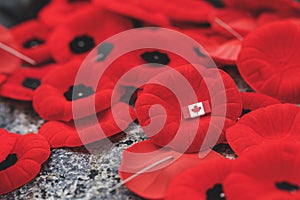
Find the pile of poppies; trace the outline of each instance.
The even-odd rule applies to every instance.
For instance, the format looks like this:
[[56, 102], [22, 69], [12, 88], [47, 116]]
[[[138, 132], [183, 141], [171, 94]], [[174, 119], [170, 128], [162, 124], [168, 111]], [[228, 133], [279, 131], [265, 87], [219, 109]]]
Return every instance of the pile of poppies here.
[[[27, 64], [1, 49], [0, 96], [21, 101], [32, 101], [34, 110], [46, 121], [40, 128], [38, 134], [17, 135], [0, 129], [0, 194], [11, 192], [33, 179], [39, 172], [41, 164], [47, 160], [50, 154], [50, 148], [72, 147], [83, 146], [117, 134], [123, 131], [136, 119], [149, 139], [135, 144], [123, 152], [119, 173], [126, 186], [137, 195], [149, 199], [206, 199], [210, 200], [227, 199], [300, 199], [300, 174], [297, 169], [300, 164], [300, 107], [300, 63], [300, 2], [293, 0], [280, 0], [268, 1], [246, 0], [203, 1], [193, 0], [154, 1], [118, 0], [53, 0], [40, 11], [37, 19], [27, 21], [8, 30], [1, 27], [0, 42], [31, 58], [35, 63]], [[150, 48], [131, 51], [114, 60], [99, 81], [96, 70], [116, 49], [116, 45], [105, 41], [109, 37], [130, 29], [149, 26], [168, 28], [185, 34], [200, 43], [219, 68], [209, 68], [206, 54], [199, 48], [189, 47], [202, 65], [196, 70], [186, 59], [166, 50]], [[234, 160], [229, 160], [212, 150], [215, 144], [228, 143], [238, 157]], [[89, 79], [79, 84], [76, 79], [85, 57], [96, 48], [95, 61], [87, 61], [89, 71], [81, 73]], [[249, 92], [240, 92], [234, 80], [238, 79], [225, 72], [229, 68], [237, 68], [242, 78], [249, 86]], [[144, 66], [130, 79], [123, 79], [117, 84], [122, 75], [140, 65]], [[188, 81], [193, 90], [190, 94], [179, 82], [181, 76]], [[179, 102], [176, 95], [164, 85], [171, 85], [183, 99]], [[154, 122], [163, 124], [161, 128], [148, 128]], [[167, 65], [174, 70], [156, 73]], [[163, 112], [154, 105], [160, 105], [164, 108]], [[99, 134], [99, 124], [105, 134]], [[139, 82], [146, 78], [148, 83]], [[189, 111], [195, 112], [195, 118]], [[80, 107], [80, 112], [73, 109]], [[176, 41], [169, 42], [179, 45]]]

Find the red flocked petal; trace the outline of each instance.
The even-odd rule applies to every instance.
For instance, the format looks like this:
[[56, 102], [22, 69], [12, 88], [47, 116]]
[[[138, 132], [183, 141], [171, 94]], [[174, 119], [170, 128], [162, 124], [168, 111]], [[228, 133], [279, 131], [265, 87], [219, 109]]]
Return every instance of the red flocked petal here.
[[16, 42], [20, 47], [20, 51], [24, 54], [35, 60], [37, 64], [43, 63], [48, 61], [51, 60], [51, 56], [47, 41], [50, 30], [38, 21], [36, 20], [32, 20], [23, 23], [16, 26], [11, 29], [11, 32]]
[[50, 28], [54, 28], [62, 23], [67, 15], [68, 16], [69, 16], [75, 12], [86, 7], [91, 4], [91, 0], [76, 0], [72, 1], [68, 0], [51, 0], [51, 2], [40, 11], [38, 15], [40, 21], [44, 24]]
[[27, 101], [31, 101], [33, 98], [35, 90], [39, 87], [42, 79], [49, 71], [56, 67], [56, 65], [54, 64], [50, 64], [45, 66], [37, 68], [30, 67], [26, 68], [21, 68], [16, 72], [10, 76], [8, 76], [6, 81], [4, 82], [0, 88], [0, 96], [1, 96], [13, 99]]
[[95, 46], [109, 37], [126, 30], [132, 28], [131, 21], [123, 17], [105, 10], [97, 8], [90, 6], [76, 12], [66, 19], [60, 26], [55, 29], [49, 38], [49, 44], [51, 53], [54, 59], [58, 62], [66, 62], [72, 59], [77, 57], [83, 59]]
[[245, 151], [253, 147], [257, 147], [265, 143], [271, 143], [279, 141], [292, 141], [299, 142], [300, 120], [300, 108], [295, 105], [287, 104], [277, 104], [264, 108], [258, 109], [246, 115], [239, 120], [237, 124], [227, 129], [226, 133], [226, 137], [228, 142], [236, 154], [240, 154]]
[[[33, 102], [34, 109], [43, 119], [50, 120], [56, 120], [69, 121], [73, 119], [74, 110], [73, 109], [73, 105], [81, 110], [75, 109], [77, 119], [91, 115], [95, 112], [99, 112], [109, 108], [111, 105], [111, 99], [114, 88], [114, 83], [108, 78], [102, 79], [102, 84], [100, 84], [94, 89], [94, 83], [98, 83], [98, 78], [91, 70], [80, 73], [80, 75], [85, 79], [81, 82], [74, 86], [77, 74], [81, 66], [81, 60], [74, 60], [51, 71], [43, 78], [41, 86], [35, 91]], [[76, 92], [74, 100], [71, 87], [72, 87], [73, 85]], [[119, 90], [114, 90], [116, 93]]]
[[[144, 21], [154, 25], [164, 26], [168, 26], [174, 23], [185, 21], [194, 22], [208, 22], [211, 15], [215, 12], [215, 8], [207, 2], [203, 1], [191, 0], [185, 1], [183, 5], [182, 0], [176, 0], [172, 1], [172, 3], [166, 0], [158, 0], [154, 3], [150, 1], [141, 1], [131, 0], [126, 2], [118, 0], [105, 0], [107, 1], [99, 0], [95, 0], [96, 3], [114, 12]], [[200, 13], [198, 8], [202, 8]]]
[[296, 103], [300, 103], [300, 82], [299, 75], [300, 73], [298, 48], [300, 44], [300, 26], [290, 21], [282, 21], [269, 24], [258, 29], [249, 34], [244, 40], [241, 52], [238, 59], [238, 68], [242, 76], [249, 85], [256, 91], [278, 99], [284, 102]]
[[[180, 67], [175, 69], [180, 73], [178, 74], [173, 71], [166, 72], [158, 75], [149, 81], [159, 84], [147, 84], [139, 94], [136, 104], [135, 103], [138, 120], [145, 132], [153, 143], [159, 146], [168, 146], [177, 151], [198, 152], [206, 136], [209, 145], [201, 148], [209, 148], [215, 145], [215, 142], [224, 142], [224, 130], [234, 124], [235, 120], [240, 116], [242, 108], [240, 96], [238, 91], [232, 79], [225, 73], [220, 70], [214, 69], [202, 69], [201, 74], [190, 65]], [[210, 105], [215, 101], [213, 109], [214, 114], [209, 113], [203, 116], [187, 120], [184, 116], [185, 111], [189, 112], [187, 106], [198, 102], [192, 102], [194, 92], [197, 97], [196, 101], [201, 102], [208, 101]], [[191, 86], [193, 91], [187, 88], [180, 81], [180, 74], [184, 76]], [[150, 108], [154, 105], [160, 105], [164, 108]], [[220, 88], [220, 82], [223, 82], [225, 88]], [[170, 85], [175, 88], [171, 90], [166, 88]], [[175, 96], [174, 91], [178, 91], [178, 97]], [[179, 100], [181, 104], [185, 107], [180, 109]], [[212, 132], [207, 133], [209, 126]], [[159, 126], [163, 126], [161, 130], [157, 130]], [[220, 136], [213, 135], [220, 132]], [[205, 83], [204, 78], [209, 82]], [[208, 83], [211, 91], [208, 90]], [[218, 141], [213, 141], [218, 137]]]
[[9, 192], [20, 187], [25, 184], [31, 180], [39, 173], [41, 164], [47, 160], [50, 155], [50, 148], [48, 142], [41, 136], [34, 134], [20, 135], [10, 134], [4, 130], [0, 131], [1, 142], [5, 143], [7, 141], [6, 145], [4, 146], [5, 150], [1, 150], [0, 173], [0, 179], [1, 183], [0, 188], [0, 194], [4, 194]]
[[164, 198], [166, 192], [171, 181], [180, 174], [186, 170], [199, 164], [207, 161], [213, 159], [220, 159], [221, 155], [213, 151], [212, 151], [204, 158], [199, 158], [199, 154], [180, 154], [176, 152], [169, 149], [160, 149], [152, 144], [150, 141], [144, 141], [136, 144], [129, 148], [123, 152], [123, 156], [122, 163], [119, 169], [119, 173], [122, 180], [129, 178], [137, 172], [152, 164], [169, 157], [175, 158], [177, 160], [168, 160], [153, 168], [141, 174], [132, 180], [126, 183], [126, 186], [132, 191], [140, 196], [144, 198], [151, 199], [160, 199]]
[[[3, 50], [4, 49], [0, 49], [0, 56], [1, 64], [0, 73], [9, 74], [10, 74], [16, 71], [17, 70], [21, 63], [20, 59]], [[18, 46], [14, 40], [14, 39], [10, 31], [7, 30], [7, 29], [0, 25], [0, 42], [11, 48], [16, 49], [18, 48]]]
[[295, 200], [300, 199], [300, 194], [299, 190], [300, 186], [300, 172], [299, 174], [300, 151], [299, 144], [289, 143], [276, 143], [274, 144], [263, 145], [258, 148], [248, 152], [236, 160], [233, 164], [231, 174], [224, 180], [224, 190], [226, 195], [226, 199], [235, 200], [251, 200], [255, 199], [262, 200]]
[[[80, 146], [91, 143], [116, 134], [121, 132], [136, 118], [135, 115], [134, 110], [124, 103], [120, 103], [115, 105], [112, 109], [116, 111], [113, 116], [111, 108], [101, 112], [97, 114], [98, 119], [98, 123], [94, 123], [90, 116], [79, 120], [76, 123], [76, 127], [73, 121], [65, 123], [57, 121], [50, 121], [45, 123], [39, 130], [39, 134], [43, 136], [47, 139], [49, 143], [52, 148], [67, 147], [73, 147]], [[131, 119], [126, 119], [126, 111], [128, 114], [128, 108]], [[99, 124], [103, 130], [100, 131]]]
[[223, 158], [207, 161], [196, 166], [184, 172], [175, 178], [170, 184], [166, 194], [165, 200], [180, 200], [184, 199], [195, 200], [220, 199], [225, 199], [226, 195], [222, 189], [225, 178], [229, 175], [233, 161]]

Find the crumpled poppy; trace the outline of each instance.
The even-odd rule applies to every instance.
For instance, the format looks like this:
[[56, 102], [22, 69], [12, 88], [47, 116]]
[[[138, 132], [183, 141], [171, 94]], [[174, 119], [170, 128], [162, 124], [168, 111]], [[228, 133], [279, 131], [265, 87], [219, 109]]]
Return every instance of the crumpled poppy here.
[[21, 68], [16, 72], [10, 76], [8, 76], [5, 82], [1, 85], [0, 90], [0, 96], [18, 100], [27, 101], [32, 101], [34, 94], [35, 90], [40, 86], [42, 78], [51, 70], [55, 68], [57, 64], [51, 64], [40, 67], [25, 67]]
[[276, 104], [280, 104], [281, 102], [278, 100], [263, 94], [259, 94], [252, 92], [242, 92], [240, 93], [241, 97], [243, 106], [243, 111], [242, 115], [246, 114], [254, 110], [268, 106]]
[[224, 190], [226, 195], [226, 199], [235, 200], [241, 200], [239, 199], [248, 200], [258, 199], [269, 200], [281, 200], [286, 199], [293, 200], [300, 199], [300, 175], [299, 171], [300, 151], [299, 144], [289, 143], [278, 143], [273, 144], [265, 144], [244, 154], [233, 163], [231, 172], [224, 182]]
[[[176, 0], [172, 1], [172, 3], [166, 0], [158, 0], [154, 3], [150, 1], [141, 1], [131, 0], [126, 2], [119, 0], [95, 0], [95, 3], [106, 8], [111, 11], [127, 16], [147, 22], [151, 24], [160, 26], [164, 27], [179, 23], [189, 21], [187, 22], [198, 23], [208, 22], [210, 16], [215, 12], [215, 8], [209, 3], [204, 1], [190, 0], [184, 2], [184, 3], [180, 0]], [[201, 12], [199, 12], [199, 8], [201, 8]]]
[[300, 69], [298, 66], [299, 63], [298, 48], [300, 44], [300, 26], [291, 21], [281, 21], [272, 23], [257, 29], [248, 35], [244, 40], [238, 60], [238, 68], [243, 78], [251, 87], [253, 89], [259, 93], [262, 93], [280, 100], [283, 102], [296, 103], [300, 103], [300, 78], [299, 80]]
[[78, 11], [73, 14], [69, 17], [58, 27], [52, 33], [49, 38], [49, 43], [50, 51], [55, 61], [60, 62], [65, 62], [69, 61], [74, 58], [79, 58], [84, 59], [91, 50], [98, 44], [103, 41], [109, 37], [133, 27], [131, 21], [123, 17], [105, 10], [92, 6], [90, 6]]
[[152, 144], [149, 140], [138, 143], [125, 150], [122, 155], [123, 157], [121, 165], [119, 169], [119, 173], [123, 181], [149, 166], [153, 166], [152, 168], [147, 170], [140, 174], [136, 177], [125, 184], [131, 191], [140, 196], [147, 199], [163, 199], [171, 181], [180, 174], [188, 169], [203, 163], [207, 162], [208, 160], [219, 159], [223, 156], [213, 151], [209, 152], [204, 158], [200, 158], [198, 154], [181, 154], [175, 151], [168, 149], [161, 149]]
[[[1, 62], [0, 73], [7, 74], [11, 74], [15, 72], [17, 70], [21, 63], [21, 60], [18, 58], [5, 51], [1, 48], [0, 49], [0, 58]], [[0, 43], [2, 43], [10, 47], [11, 48], [17, 49], [18, 47], [18, 46], [14, 40], [14, 39], [10, 31], [0, 25]]]
[[210, 160], [200, 164], [184, 172], [175, 178], [170, 184], [165, 197], [165, 200], [180, 200], [184, 199], [195, 200], [225, 200], [226, 196], [223, 190], [223, 183], [226, 177], [230, 174], [231, 168], [233, 161], [223, 158], [214, 160]]
[[245, 115], [233, 126], [226, 130], [226, 137], [228, 142], [234, 151], [238, 155], [252, 147], [257, 147], [265, 143], [272, 143], [278, 141], [293, 141], [298, 142], [299, 138], [298, 136], [300, 129], [300, 108], [295, 105], [289, 104], [276, 104], [250, 112], [249, 114]]
[[[167, 146], [172, 148], [177, 151], [185, 151], [190, 153], [199, 151], [201, 146], [206, 149], [214, 146], [216, 142], [220, 143], [224, 142], [224, 130], [235, 123], [235, 122], [240, 115], [242, 110], [242, 105], [238, 90], [233, 80], [223, 71], [216, 69], [209, 69], [201, 68], [201, 74], [191, 65], [186, 65], [175, 69], [179, 72], [171, 71], [159, 74], [149, 81], [152, 84], [146, 84], [143, 89], [139, 94], [135, 106], [138, 120], [145, 132], [150, 138], [151, 142], [159, 146]], [[180, 75], [182, 75], [192, 88], [186, 88], [181, 79]], [[161, 105], [165, 110], [165, 112], [158, 108], [150, 108], [154, 105]], [[164, 122], [163, 126], [160, 131], [158, 127], [161, 122]], [[191, 101], [203, 102], [201, 106]], [[202, 145], [205, 138], [206, 138], [207, 145]], [[220, 87], [220, 83], [224, 83], [224, 88]], [[196, 95], [197, 100], [193, 100], [193, 95]], [[212, 132], [208, 133], [209, 125]], [[172, 92], [177, 91], [177, 96]], [[213, 135], [220, 132], [218, 136]], [[172, 89], [167, 88], [172, 85]], [[217, 137], [219, 141], [214, 141]], [[214, 107], [211, 106], [213, 102]], [[181, 106], [179, 103], [181, 100]], [[226, 106], [226, 112], [224, 109]], [[203, 117], [201, 114], [203, 111]]]
[[[124, 103], [118, 103], [111, 108], [97, 113], [98, 123], [94, 124], [90, 117], [83, 118], [76, 122], [76, 127], [73, 121], [69, 122], [50, 121], [45, 123], [39, 130], [39, 134], [43, 136], [47, 139], [49, 143], [52, 148], [69, 147], [73, 147], [80, 146], [94, 142], [100, 140], [104, 138], [109, 137], [121, 132], [126, 129], [131, 122], [135, 120], [135, 113], [133, 109]], [[128, 120], [126, 118], [126, 113], [129, 113], [132, 119]], [[99, 133], [99, 124], [104, 132]], [[112, 108], [116, 111], [113, 115]]]
[[74, 115], [73, 106], [76, 105], [81, 107], [82, 109], [76, 113], [76, 117], [80, 118], [88, 116], [95, 112], [99, 112], [109, 108], [111, 104], [113, 90], [119, 96], [123, 95], [120, 90], [114, 88], [115, 85], [109, 77], [104, 77], [94, 89], [94, 83], [98, 83], [98, 78], [91, 70], [80, 73], [83, 78], [81, 83], [74, 83], [81, 66], [81, 60], [76, 59], [68, 63], [63, 64], [50, 72], [43, 78], [40, 87], [35, 92], [33, 100], [33, 106], [36, 112], [45, 120], [56, 120], [69, 121], [73, 119], [73, 113]]
[[50, 30], [45, 26], [43, 24], [36, 20], [30, 20], [16, 26], [10, 29], [12, 35], [13, 35], [14, 39], [16, 42], [20, 47], [20, 52], [28, 56], [34, 60], [38, 64], [44, 63], [51, 60], [51, 56], [50, 51], [48, 45], [48, 37], [50, 33]]
[[65, 17], [68, 16], [72, 15], [73, 13], [90, 5], [92, 0], [51, 0], [51, 2], [40, 11], [38, 15], [39, 20], [48, 27], [50, 28], [54, 28], [59, 25], [60, 25], [62, 21], [64, 21]]
[[47, 160], [50, 155], [50, 148], [48, 143], [43, 137], [36, 134], [30, 134], [22, 135], [12, 134], [3, 129], [0, 129], [0, 141], [1, 145], [0, 156], [0, 179], [1, 183], [0, 188], [0, 195], [5, 194], [14, 190], [20, 187], [30, 181], [39, 173], [41, 164]]

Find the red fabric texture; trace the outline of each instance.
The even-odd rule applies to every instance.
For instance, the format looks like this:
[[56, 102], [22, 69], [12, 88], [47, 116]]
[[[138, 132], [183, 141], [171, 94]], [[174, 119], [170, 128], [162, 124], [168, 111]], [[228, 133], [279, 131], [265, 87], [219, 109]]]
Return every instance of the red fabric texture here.
[[[48, 37], [50, 33], [50, 29], [49, 29], [37, 20], [30, 20], [16, 26], [15, 26], [11, 29], [10, 29], [12, 36], [13, 34], [14, 39], [19, 46], [21, 52], [36, 61], [37, 64], [45, 63], [46, 62], [50, 60], [51, 60], [51, 56], [50, 51], [48, 45]], [[38, 40], [42, 43], [32, 46], [31, 48], [26, 47], [26, 43], [33, 40]]]
[[[98, 9], [93, 6], [89, 6], [77, 12], [76, 12], [69, 17], [58, 27], [53, 31], [49, 38], [49, 43], [50, 51], [55, 61], [60, 62], [66, 62], [72, 60], [70, 59], [79, 58], [84, 59], [87, 55], [96, 45], [100, 43], [109, 37], [126, 30], [132, 28], [131, 21], [123, 17], [105, 10]], [[95, 46], [93, 46], [89, 49], [81, 53], [74, 53], [70, 46], [72, 42], [78, 37], [82, 37], [83, 36], [90, 37], [93, 41]]]
[[265, 143], [271, 143], [279, 141], [292, 141], [299, 142], [299, 138], [298, 134], [300, 129], [300, 108], [295, 105], [289, 104], [277, 104], [270, 106], [255, 110], [240, 119], [237, 124], [227, 129], [226, 133], [226, 137], [228, 142], [234, 151], [238, 155], [247, 150], [251, 148], [257, 148], [261, 145]]
[[[69, 147], [73, 147], [80, 146], [91, 143], [116, 134], [121, 132], [136, 118], [134, 110], [125, 103], [119, 103], [110, 108], [100, 112], [97, 114], [98, 122], [96, 123], [93, 122], [90, 117], [83, 118], [76, 122], [76, 127], [73, 121], [67, 123], [56, 121], [50, 121], [45, 123], [39, 130], [39, 134], [43, 136], [47, 139], [49, 143], [52, 148]], [[125, 115], [126, 112], [129, 112], [132, 118], [130, 120], [126, 120]], [[113, 114], [111, 109], [115, 109], [116, 113]], [[100, 126], [101, 126], [103, 132], [100, 132]]]
[[[194, 22], [208, 22], [210, 16], [215, 12], [215, 8], [207, 2], [203, 1], [191, 0], [185, 1], [184, 4], [179, 0], [175, 0], [171, 2], [164, 0], [158, 0], [154, 2], [148, 0], [144, 1], [131, 0], [126, 2], [119, 0], [94, 0], [96, 4], [100, 5], [111, 11], [127, 16], [147, 22], [154, 25], [163, 26], [169, 26], [177, 22], [187, 21]], [[199, 12], [199, 8], [203, 9]]]
[[[171, 71], [160, 74], [150, 80], [160, 84], [147, 84], [139, 94], [136, 104], [135, 104], [138, 120], [145, 132], [153, 143], [159, 146], [168, 146], [177, 151], [198, 152], [206, 136], [211, 120], [215, 120], [212, 128], [214, 133], [221, 133], [218, 142], [224, 142], [224, 130], [234, 124], [235, 120], [240, 116], [242, 108], [241, 100], [237, 89], [232, 79], [223, 71], [215, 69], [201, 69], [201, 76], [198, 71], [190, 65], [187, 65], [176, 69], [189, 83], [192, 87], [194, 91], [188, 91], [178, 80], [179, 75]], [[193, 104], [197, 102], [191, 102], [193, 92], [197, 95], [198, 102], [208, 101], [211, 105], [211, 100], [214, 99], [216, 103], [213, 113], [189, 120], [185, 119], [182, 114], [181, 107]], [[182, 105], [180, 106], [177, 98], [174, 93], [165, 87], [168, 84], [172, 84], [182, 97]], [[152, 123], [159, 123], [164, 122], [162, 129], [152, 134], [153, 129], [145, 128]], [[149, 113], [151, 106], [159, 104], [165, 109], [165, 113], [160, 110], [154, 109], [151, 118]], [[208, 83], [211, 87], [211, 97], [204, 78], [209, 78]], [[214, 136], [210, 135], [206, 139], [215, 145]], [[192, 134], [191, 127], [197, 127], [197, 133], [193, 138]], [[226, 104], [222, 104], [221, 95], [226, 93]], [[226, 112], [224, 117], [219, 111], [226, 107]], [[223, 81], [225, 91], [217, 86]], [[223, 127], [220, 123], [224, 120]], [[210, 148], [211, 146], [201, 147], [204, 148]], [[189, 149], [185, 149], [187, 143]], [[172, 139], [173, 141], [169, 144]]]
[[0, 88], [0, 96], [18, 100], [27, 101], [32, 101], [34, 94], [35, 90], [39, 87], [39, 83], [32, 83], [33, 88], [26, 87], [26, 83], [24, 86], [26, 79], [33, 79], [39, 81], [41, 81], [44, 76], [51, 70], [56, 67], [56, 64], [51, 64], [41, 67], [27, 67], [21, 68], [16, 72], [10, 76], [8, 76], [6, 80], [2, 85]]
[[238, 68], [245, 81], [256, 91], [278, 99], [284, 102], [295, 103], [300, 103], [300, 82], [299, 75], [300, 73], [298, 48], [300, 44], [300, 27], [292, 21], [281, 21], [272, 23], [255, 30], [246, 37], [242, 45], [242, 49], [238, 59]]
[[[154, 145], [148, 140], [136, 144], [127, 149], [123, 153], [123, 157], [121, 165], [119, 169], [119, 173], [123, 181], [127, 178], [133, 175], [140, 170], [167, 157], [172, 156], [179, 159], [174, 161], [170, 160], [143, 173], [138, 176], [125, 184], [131, 191], [140, 196], [147, 199], [163, 199], [170, 183], [173, 179], [183, 172], [190, 168], [206, 162], [209, 160], [220, 159], [221, 155], [213, 151], [212, 151], [204, 158], [199, 158], [199, 154], [180, 154], [176, 152], [169, 149], [160, 150], [159, 148]], [[133, 155], [129, 153], [136, 153]]]
[[216, 196], [212, 196], [208, 194], [210, 189], [211, 190], [218, 184], [222, 185], [226, 177], [230, 174], [231, 170], [232, 163], [235, 162], [224, 158], [214, 160], [210, 160], [200, 164], [184, 172], [175, 178], [173, 180], [169, 186], [164, 200], [180, 200], [184, 199], [195, 200], [220, 199], [220, 193]]
[[[77, 119], [82, 118], [109, 108], [111, 105], [112, 93], [116, 92], [118, 96], [122, 95], [121, 90], [114, 89], [115, 84], [111, 80], [109, 77], [102, 78], [100, 84], [96, 88], [92, 88], [95, 82], [98, 83], [98, 77], [91, 70], [80, 73], [80, 76], [84, 78], [77, 84], [81, 84], [93, 90], [94, 94], [89, 95], [84, 98], [77, 99], [69, 102], [64, 95], [68, 90], [70, 93], [70, 87], [74, 85], [77, 74], [81, 66], [81, 60], [74, 60], [66, 64], [64, 64], [48, 73], [43, 79], [40, 87], [36, 90], [33, 101], [33, 106], [35, 110], [43, 119], [50, 120], [72, 121], [74, 111], [72, 107], [77, 103], [77, 108], [82, 108], [77, 112]], [[93, 103], [94, 99], [95, 105]]]
[[8, 133], [6, 130], [2, 129], [0, 131], [0, 141], [1, 145], [0, 158], [0, 166], [2, 167], [7, 157], [12, 154], [15, 154], [18, 160], [12, 165], [0, 171], [0, 179], [1, 183], [0, 188], [0, 195], [5, 194], [14, 190], [20, 187], [30, 181], [39, 173], [41, 164], [45, 162], [48, 158], [50, 154], [50, 148], [48, 142], [41, 136], [34, 134], [19, 135]]
[[[255, 199], [260, 200], [284, 200], [282, 199], [296, 200], [300, 198], [299, 185], [300, 187], [300, 175], [299, 171], [300, 151], [299, 144], [289, 143], [279, 143], [277, 144], [271, 144], [259, 146], [258, 148], [248, 152], [236, 160], [233, 164], [231, 174], [224, 180], [224, 190], [226, 195], [226, 199], [235, 200], [243, 199], [246, 200], [251, 200]], [[284, 187], [279, 190], [281, 184], [286, 185], [290, 185], [293, 187]], [[298, 189], [292, 189], [298, 186]]]
[[73, 1], [67, 0], [51, 0], [51, 2], [40, 11], [38, 15], [39, 20], [44, 24], [50, 28], [54, 28], [60, 24], [64, 20], [66, 16], [70, 16], [71, 15], [75, 12], [88, 6], [91, 5], [91, 0], [77, 0]]

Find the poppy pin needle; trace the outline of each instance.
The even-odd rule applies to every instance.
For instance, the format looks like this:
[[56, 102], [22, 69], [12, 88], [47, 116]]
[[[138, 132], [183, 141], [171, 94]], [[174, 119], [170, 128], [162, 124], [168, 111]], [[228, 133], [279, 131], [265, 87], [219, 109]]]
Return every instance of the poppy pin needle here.
[[147, 171], [167, 161], [174, 159], [174, 157], [173, 156], [169, 156], [152, 164], [135, 173], [135, 174], [129, 177], [123, 181], [116, 185], [108, 191], [111, 192], [115, 190], [128, 182], [132, 180], [141, 174], [142, 174]]
[[15, 56], [28, 63], [32, 65], [36, 65], [36, 61], [23, 54], [16, 50], [12, 48], [1, 42], [0, 43], [0, 48], [9, 53]]
[[222, 20], [220, 18], [216, 17], [215, 20], [216, 23], [220, 26], [227, 30], [229, 32], [235, 37], [239, 40], [241, 41], [243, 40], [243, 36], [241, 35], [226, 23]]

